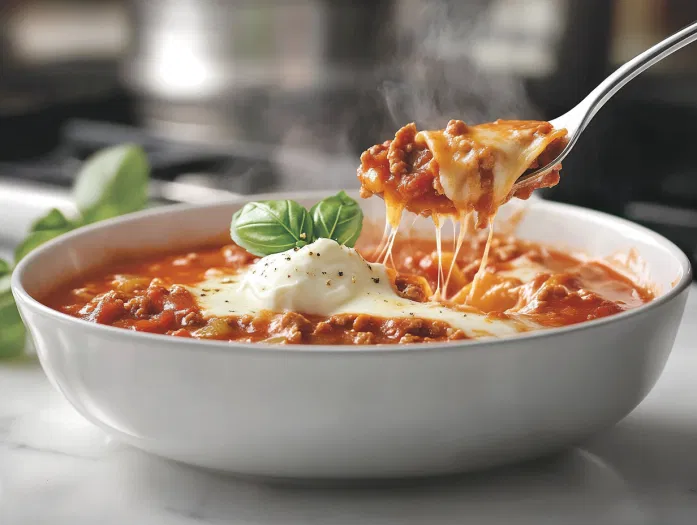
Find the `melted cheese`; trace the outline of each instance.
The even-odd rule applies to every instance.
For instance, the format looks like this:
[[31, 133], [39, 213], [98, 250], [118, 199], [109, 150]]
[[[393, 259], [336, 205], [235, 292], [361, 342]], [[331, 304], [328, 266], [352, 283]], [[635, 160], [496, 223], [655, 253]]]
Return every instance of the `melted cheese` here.
[[296, 251], [290, 251], [265, 257], [238, 275], [211, 278], [188, 288], [193, 293], [204, 316], [209, 317], [223, 317], [235, 315], [256, 314], [265, 310], [276, 312], [291, 311], [328, 317], [338, 314], [363, 314], [386, 318], [418, 318], [444, 321], [471, 337], [512, 335], [534, 327], [527, 322], [504, 319], [491, 319], [481, 313], [469, 308], [448, 307], [439, 303], [420, 303], [402, 298], [393, 289], [387, 269], [381, 264], [367, 263], [356, 251], [326, 239], [320, 239]]
[[540, 273], [548, 273], [551, 271], [547, 267], [531, 260], [525, 256], [514, 259], [510, 264], [510, 268], [505, 270], [499, 270], [496, 272], [499, 276], [518, 279], [523, 283], [531, 281]]
[[[555, 130], [546, 123], [530, 121], [497, 121], [497, 122], [466, 127], [464, 123], [450, 131], [450, 126], [444, 130], [418, 132], [414, 141], [424, 143], [433, 154], [433, 162], [437, 163], [439, 182], [445, 196], [453, 203], [458, 211], [476, 210], [479, 202], [486, 202], [485, 209], [477, 209], [478, 213], [484, 212], [490, 216], [479, 217], [480, 224], [490, 223], [489, 236], [480, 268], [474, 279], [470, 296], [475, 293], [479, 279], [486, 265], [486, 258], [493, 235], [491, 220], [500, 206], [507, 201], [517, 180], [544, 151], [551, 142], [566, 135], [566, 130]], [[493, 178], [488, 184], [484, 179], [484, 169], [491, 171], [485, 175]], [[439, 245], [439, 275], [442, 270]], [[439, 226], [434, 216], [437, 237]]]
[[493, 189], [492, 202], [496, 208], [507, 200], [516, 181], [543, 152], [551, 142], [566, 135], [566, 130], [553, 130], [546, 134], [540, 132], [540, 122], [498, 121], [493, 123], [469, 126], [465, 135], [451, 135], [447, 130], [421, 131], [416, 136], [416, 141], [426, 144], [439, 168], [439, 181], [443, 189], [444, 195], [454, 203], [458, 209], [468, 209], [482, 197], [484, 190], [481, 183], [481, 170], [480, 163], [482, 152], [487, 149], [493, 156]]

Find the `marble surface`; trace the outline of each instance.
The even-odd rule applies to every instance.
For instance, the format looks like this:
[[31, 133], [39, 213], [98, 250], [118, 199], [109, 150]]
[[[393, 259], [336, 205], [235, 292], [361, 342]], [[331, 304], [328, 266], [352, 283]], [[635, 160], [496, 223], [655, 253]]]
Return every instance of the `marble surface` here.
[[694, 525], [697, 521], [697, 286], [693, 288], [676, 345], [661, 379], [647, 399], [624, 421], [576, 449], [551, 458], [474, 475], [397, 483], [341, 485], [281, 484], [249, 480], [203, 471], [148, 455], [115, 442], [79, 416], [48, 383], [35, 358], [0, 363], [0, 524], [5, 525], [142, 525], [230, 524], [249, 525], [338, 525], [371, 524], [388, 525], [503, 524], [536, 525], [589, 524]]

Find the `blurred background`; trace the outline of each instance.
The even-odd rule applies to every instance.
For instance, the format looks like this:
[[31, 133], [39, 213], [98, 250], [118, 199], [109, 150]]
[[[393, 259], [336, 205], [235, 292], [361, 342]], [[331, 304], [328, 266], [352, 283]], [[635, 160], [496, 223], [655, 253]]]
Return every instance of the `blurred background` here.
[[[367, 2], [336, 0], [0, 0], [0, 242], [22, 239], [28, 219], [39, 208], [69, 206], [69, 190], [78, 163], [100, 147], [123, 142], [139, 142], [148, 152], [154, 170], [153, 201], [198, 202], [266, 191], [356, 187], [355, 172], [360, 151], [391, 136], [397, 127], [414, 120], [421, 126], [443, 127], [450, 117], [475, 122], [504, 118], [553, 119], [574, 105], [614, 67], [697, 18], [697, 2], [690, 0], [380, 0]], [[545, 197], [605, 210], [645, 224], [676, 241], [695, 261], [697, 243], [697, 45], [682, 50], [632, 82], [600, 112], [564, 166], [562, 183]]]

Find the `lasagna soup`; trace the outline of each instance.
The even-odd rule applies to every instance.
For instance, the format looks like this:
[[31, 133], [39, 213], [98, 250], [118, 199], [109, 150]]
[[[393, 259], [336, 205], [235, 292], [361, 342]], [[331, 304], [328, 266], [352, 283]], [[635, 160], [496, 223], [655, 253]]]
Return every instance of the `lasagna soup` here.
[[[566, 132], [541, 121], [500, 121], [471, 127], [455, 119], [443, 130], [418, 132], [412, 123], [399, 130], [393, 139], [364, 152], [358, 172], [363, 197], [378, 195], [385, 200], [387, 212], [386, 230], [382, 240], [361, 236], [363, 216], [360, 206], [343, 192], [319, 202], [309, 210], [290, 200], [250, 202], [232, 216], [231, 233], [234, 243], [116, 263], [62, 286], [46, 299], [46, 304], [73, 317], [126, 329], [202, 339], [252, 342], [323, 344], [376, 344], [413, 343], [511, 336], [529, 331], [574, 324], [615, 314], [650, 301], [653, 294], [602, 263], [494, 233], [492, 220], [498, 208], [513, 196], [527, 198], [533, 189], [558, 183], [560, 166], [528, 186], [514, 187], [517, 178], [526, 171], [555, 158], [566, 143]], [[396, 236], [403, 210], [432, 217], [436, 228], [432, 240]], [[454, 220], [453, 249], [444, 251], [440, 226], [444, 216]], [[480, 230], [489, 225], [488, 235]]]
[[393, 267], [374, 262], [375, 243], [363, 237], [353, 249], [322, 237], [302, 247], [258, 258], [233, 243], [117, 262], [69, 282], [46, 297], [45, 304], [64, 313], [88, 321], [131, 330], [185, 337], [230, 341], [319, 344], [369, 344], [410, 343], [509, 336], [532, 330], [569, 325], [608, 316], [640, 305], [652, 299], [651, 293], [600, 262], [583, 260], [566, 253], [502, 235], [492, 237], [486, 264], [480, 273], [481, 286], [472, 295], [472, 282], [480, 269], [488, 237], [480, 235], [469, 240], [456, 255], [452, 250], [441, 254], [453, 267], [445, 294], [433, 297], [438, 281], [436, 244], [433, 239], [398, 238], [393, 245]]

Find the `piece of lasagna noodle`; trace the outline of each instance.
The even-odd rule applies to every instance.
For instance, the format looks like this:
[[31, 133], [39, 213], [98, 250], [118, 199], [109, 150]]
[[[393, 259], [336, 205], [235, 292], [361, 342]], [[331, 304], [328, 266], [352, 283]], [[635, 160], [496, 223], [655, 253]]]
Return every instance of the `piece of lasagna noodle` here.
[[[361, 196], [365, 198], [375, 195], [382, 197], [386, 204], [388, 225], [378, 258], [388, 263], [404, 208], [419, 215], [432, 216], [436, 229], [436, 240], [438, 255], [438, 283], [436, 294], [445, 299], [455, 260], [465, 236], [476, 227], [484, 228], [492, 222], [498, 208], [513, 197], [527, 199], [535, 189], [554, 186], [559, 182], [560, 164], [541, 177], [522, 185], [515, 186], [517, 179], [527, 171], [547, 164], [555, 159], [567, 143], [566, 129], [556, 130], [550, 123], [537, 121], [498, 120], [491, 123], [470, 126], [459, 120], [451, 120], [444, 130], [424, 131], [418, 132], [414, 123], [406, 125], [397, 132], [394, 139], [372, 147], [362, 154], [358, 175], [361, 185]], [[441, 244], [441, 225], [443, 216], [450, 216], [460, 228], [449, 270], [444, 271]], [[478, 277], [485, 270], [493, 231], [490, 227], [489, 238], [482, 260]], [[477, 293], [481, 279], [475, 278], [470, 296]]]
[[525, 186], [514, 189], [515, 181], [527, 171], [548, 163], [559, 154], [567, 143], [566, 130], [556, 130], [549, 122], [506, 120], [471, 126], [459, 120], [451, 120], [444, 130], [418, 132], [414, 123], [406, 125], [397, 132], [394, 139], [372, 147], [362, 154], [358, 176], [361, 183], [361, 197], [380, 195], [388, 206], [388, 221], [393, 228], [397, 228], [403, 209], [425, 216], [454, 215], [459, 216], [475, 211], [477, 227], [485, 228], [500, 206], [512, 197], [528, 198], [534, 189], [555, 186], [558, 182], [561, 165], [557, 165], [549, 173]]

